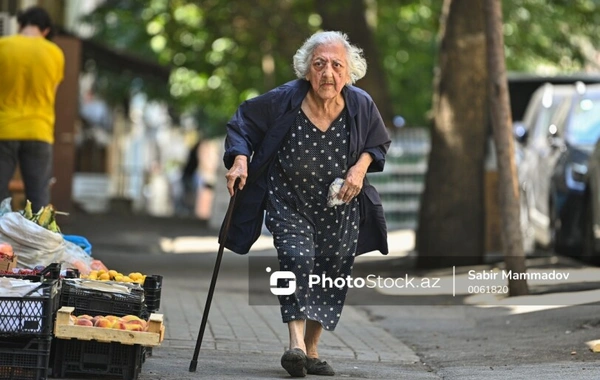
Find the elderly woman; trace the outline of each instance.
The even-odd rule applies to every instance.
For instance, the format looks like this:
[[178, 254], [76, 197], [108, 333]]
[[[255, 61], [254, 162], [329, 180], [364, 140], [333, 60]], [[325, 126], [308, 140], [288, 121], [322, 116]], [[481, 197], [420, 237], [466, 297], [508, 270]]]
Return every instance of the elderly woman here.
[[[294, 55], [294, 68], [298, 78], [242, 104], [228, 124], [224, 159], [228, 190], [232, 196], [236, 185], [240, 191], [225, 245], [234, 252], [245, 254], [260, 235], [265, 212], [265, 224], [273, 236], [281, 271], [293, 271], [297, 281], [296, 291], [290, 295], [279, 297], [283, 322], [289, 325], [290, 346], [281, 359], [282, 365], [292, 377], [302, 377], [307, 374], [334, 375], [334, 371], [328, 363], [320, 359], [317, 348], [322, 329], [334, 330], [342, 311], [348, 286], [328, 288], [309, 287], [308, 279], [310, 274], [336, 279], [350, 277], [355, 255], [375, 250], [388, 254], [386, 227], [379, 196], [364, 176], [369, 172], [382, 171], [390, 139], [378, 110], [368, 94], [351, 85], [365, 75], [367, 65], [360, 49], [350, 44], [346, 35], [339, 32], [320, 32], [311, 36]], [[335, 198], [338, 202], [328, 202], [329, 187], [338, 177], [344, 180]]]

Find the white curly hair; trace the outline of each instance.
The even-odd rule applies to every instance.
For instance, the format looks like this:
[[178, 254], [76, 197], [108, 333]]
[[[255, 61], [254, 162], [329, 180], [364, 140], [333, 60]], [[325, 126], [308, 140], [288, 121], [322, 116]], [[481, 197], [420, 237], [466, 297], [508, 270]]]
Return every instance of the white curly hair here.
[[310, 66], [314, 51], [318, 46], [326, 44], [339, 43], [343, 45], [347, 53], [347, 57], [348, 69], [350, 80], [347, 85], [354, 83], [365, 76], [367, 69], [367, 64], [366, 60], [363, 56], [363, 50], [349, 43], [348, 36], [344, 33], [337, 31], [326, 31], [322, 32], [318, 32], [309, 37], [297, 51], [293, 58], [293, 67], [296, 74], [299, 79], [305, 79], [310, 70]]

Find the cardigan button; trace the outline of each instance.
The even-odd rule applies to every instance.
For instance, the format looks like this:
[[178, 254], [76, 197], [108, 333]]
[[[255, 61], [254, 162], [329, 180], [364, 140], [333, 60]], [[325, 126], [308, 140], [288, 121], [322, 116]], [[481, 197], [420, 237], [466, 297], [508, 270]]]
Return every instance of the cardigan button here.
[[351, 155], [352, 158], [356, 158], [357, 156], [357, 152], [353, 152]]

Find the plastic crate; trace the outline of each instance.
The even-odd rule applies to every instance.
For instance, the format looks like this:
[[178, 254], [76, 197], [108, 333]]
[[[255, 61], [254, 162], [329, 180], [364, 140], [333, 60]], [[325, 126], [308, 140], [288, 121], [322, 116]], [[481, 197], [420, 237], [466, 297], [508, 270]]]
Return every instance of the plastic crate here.
[[54, 318], [59, 305], [60, 283], [57, 279], [40, 283], [37, 287], [24, 296], [18, 297], [14, 297], [4, 296], [0, 297], [0, 337], [4, 336], [29, 335], [50, 336], [53, 330]]
[[145, 295], [145, 303], [147, 308], [149, 312], [154, 312], [158, 311], [160, 307], [160, 303], [162, 286], [163, 277], [159, 275], [152, 275], [146, 277], [143, 287]]
[[48, 280], [56, 280], [60, 279], [61, 269], [61, 263], [52, 263], [40, 271], [36, 270], [25, 270], [21, 273], [8, 272], [4, 272], [0, 273], [0, 277], [16, 278], [20, 279], [24, 279], [36, 282], [42, 282]]
[[23, 338], [0, 339], [0, 380], [47, 380], [49, 372], [49, 358], [52, 338], [48, 337]]
[[144, 304], [144, 291], [139, 285], [131, 284], [124, 284], [130, 286], [130, 293], [120, 293], [83, 288], [78, 285], [83, 280], [75, 279], [64, 279], [60, 299], [60, 306], [71, 306], [75, 308], [74, 315], [80, 315], [87, 314], [92, 316], [101, 315], [112, 315], [116, 316], [135, 315], [141, 318]]
[[125, 345], [118, 343], [102, 343], [95, 341], [69, 340], [55, 339], [53, 345], [53, 360], [52, 373], [54, 377], [71, 377], [79, 375], [87, 375], [84, 377], [89, 377], [98, 378], [102, 376], [117, 376], [121, 377], [125, 380], [136, 380], [141, 370], [143, 358], [142, 350], [142, 346], [138, 345]]

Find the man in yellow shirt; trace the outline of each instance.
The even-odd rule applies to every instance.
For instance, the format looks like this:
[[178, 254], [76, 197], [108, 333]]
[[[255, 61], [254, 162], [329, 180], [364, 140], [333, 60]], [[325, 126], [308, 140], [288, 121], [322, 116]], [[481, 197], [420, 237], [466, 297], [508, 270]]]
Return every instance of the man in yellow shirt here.
[[32, 202], [34, 212], [50, 202], [50, 183], [52, 172], [55, 113], [54, 108], [57, 87], [64, 77], [64, 56], [62, 50], [55, 44], [49, 41], [52, 35], [52, 22], [48, 13], [41, 7], [32, 7], [18, 14], [19, 34], [0, 38], [0, 200], [10, 196], [8, 186], [18, 163], [25, 188], [26, 197]]

